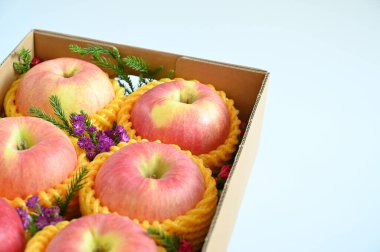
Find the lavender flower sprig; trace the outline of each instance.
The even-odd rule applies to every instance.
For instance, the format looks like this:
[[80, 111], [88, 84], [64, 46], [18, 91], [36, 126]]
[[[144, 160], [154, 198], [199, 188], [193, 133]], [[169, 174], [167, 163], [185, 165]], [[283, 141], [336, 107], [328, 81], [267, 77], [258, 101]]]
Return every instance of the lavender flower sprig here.
[[27, 200], [26, 205], [29, 209], [18, 208], [16, 209], [22, 221], [24, 229], [32, 236], [37, 232], [42, 229], [46, 226], [50, 225], [54, 225], [59, 222], [64, 220], [60, 215], [60, 208], [57, 206], [48, 207], [42, 206], [40, 204], [38, 196], [33, 196]]

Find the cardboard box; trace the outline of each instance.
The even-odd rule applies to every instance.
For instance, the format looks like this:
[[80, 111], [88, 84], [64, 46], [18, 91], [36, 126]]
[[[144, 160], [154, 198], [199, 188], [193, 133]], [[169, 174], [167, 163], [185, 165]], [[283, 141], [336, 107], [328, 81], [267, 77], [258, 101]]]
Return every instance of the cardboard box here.
[[235, 222], [248, 179], [252, 170], [259, 144], [260, 133], [262, 125], [269, 73], [264, 70], [211, 61], [163, 52], [89, 39], [39, 30], [31, 30], [8, 57], [0, 64], [0, 101], [2, 105], [5, 94], [13, 81], [18, 77], [13, 68], [13, 62], [18, 59], [17, 53], [23, 48], [31, 49], [32, 55], [37, 55], [45, 60], [60, 57], [67, 57], [84, 58], [79, 55], [70, 52], [68, 48], [69, 44], [77, 44], [81, 46], [96, 45], [117, 47], [122, 55], [132, 55], [142, 57], [152, 68], [162, 64], [166, 70], [175, 69], [175, 76], [187, 79], [196, 79], [203, 83], [209, 83], [214, 85], [216, 89], [225, 91], [228, 97], [234, 99], [236, 108], [240, 111], [239, 118], [248, 122], [247, 130], [239, 148], [230, 177], [221, 196], [216, 213], [205, 241], [202, 251], [213, 252], [227, 251], [228, 243]]

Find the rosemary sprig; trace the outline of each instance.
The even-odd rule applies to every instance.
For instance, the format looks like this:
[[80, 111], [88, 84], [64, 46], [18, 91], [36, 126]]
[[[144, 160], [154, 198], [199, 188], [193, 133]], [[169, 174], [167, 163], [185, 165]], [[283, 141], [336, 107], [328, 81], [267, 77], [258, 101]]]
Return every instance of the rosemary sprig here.
[[70, 182], [68, 189], [64, 198], [60, 196], [56, 197], [56, 204], [60, 209], [60, 215], [63, 216], [65, 215], [70, 202], [75, 196], [80, 189], [82, 189], [85, 184], [84, 180], [86, 179], [89, 172], [89, 169], [85, 167], [81, 167], [74, 175], [71, 181]]
[[27, 72], [30, 68], [30, 64], [32, 60], [32, 57], [29, 49], [27, 49], [23, 48], [20, 52], [19, 57], [19, 61], [13, 63], [13, 66], [17, 73], [22, 74]]
[[[138, 57], [134, 56], [129, 56], [122, 58], [117, 48], [115, 47], [109, 48], [105, 48], [98, 46], [91, 46], [83, 48], [77, 45], [69, 45], [69, 49], [74, 52], [78, 53], [81, 55], [91, 55], [94, 62], [99, 66], [105, 69], [111, 70], [117, 74], [117, 78], [119, 85], [125, 88], [127, 94], [133, 93], [136, 89], [133, 85], [129, 74], [126, 69], [127, 67], [138, 72], [139, 74], [139, 82], [137, 88], [142, 86], [156, 78], [157, 75], [163, 71], [163, 66], [160, 66], [155, 69], [151, 70], [146, 62], [142, 59]], [[175, 70], [169, 70], [167, 74], [166, 74], [169, 78], [173, 76]], [[112, 62], [109, 58], [113, 59]]]
[[35, 107], [30, 107], [29, 111], [30, 114], [50, 122], [61, 129], [68, 132], [72, 137], [73, 135], [73, 130], [68, 121], [62, 108], [62, 106], [60, 102], [58, 96], [54, 95], [49, 98], [49, 102], [53, 109], [54, 113], [62, 122], [57, 121], [57, 120], [40, 109]]
[[175, 235], [167, 235], [163, 232], [160, 230], [155, 229], [153, 228], [149, 228], [147, 231], [149, 235], [157, 236], [157, 237], [161, 242], [168, 252], [177, 252], [177, 251], [180, 246], [181, 242], [179, 237]]

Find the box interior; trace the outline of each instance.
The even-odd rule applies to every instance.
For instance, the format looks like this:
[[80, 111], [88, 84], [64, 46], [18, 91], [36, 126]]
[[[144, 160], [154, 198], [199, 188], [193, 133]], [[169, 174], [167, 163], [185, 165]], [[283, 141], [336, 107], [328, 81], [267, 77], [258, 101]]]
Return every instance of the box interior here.
[[[18, 59], [17, 53], [23, 48], [31, 49], [32, 55], [37, 55], [45, 60], [61, 57], [71, 57], [89, 60], [91, 59], [72, 52], [67, 48], [71, 44], [76, 44], [80, 46], [97, 45], [107, 47], [116, 46], [122, 56], [131, 55], [143, 58], [151, 67], [164, 66], [164, 72], [170, 69], [175, 69], [175, 77], [194, 80], [195, 79], [203, 83], [215, 85], [216, 89], [225, 91], [228, 97], [234, 99], [236, 108], [240, 111], [239, 118], [249, 124], [244, 136], [234, 163], [233, 169], [220, 199], [214, 219], [204, 245], [202, 251], [223, 251], [227, 250], [228, 243], [249, 176], [252, 169], [258, 146], [264, 108], [269, 73], [263, 70], [194, 58], [180, 55], [152, 50], [83, 38], [46, 31], [32, 30], [3, 62], [0, 66], [0, 102], [3, 103], [4, 96], [11, 84], [18, 76], [13, 69], [13, 62]], [[110, 77], [114, 77], [109, 71]]]

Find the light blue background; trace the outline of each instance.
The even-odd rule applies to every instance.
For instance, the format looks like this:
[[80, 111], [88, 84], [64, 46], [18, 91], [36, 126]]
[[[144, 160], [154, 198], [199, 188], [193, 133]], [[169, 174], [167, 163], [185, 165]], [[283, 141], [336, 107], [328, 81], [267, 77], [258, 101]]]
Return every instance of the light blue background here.
[[380, 251], [380, 182], [380, 136], [379, 132], [380, 80], [380, 4], [379, 0], [345, 1], [277, 1], [273, 0], [263, 1], [189, 1], [185, 4], [178, 1], [107, 1], [61, 1], [55, 5], [52, 1], [0, 1], [0, 60], [4, 59], [25, 34], [33, 28], [44, 29], [98, 39], [265, 69], [271, 72], [271, 84], [269, 90], [261, 146], [230, 243], [229, 251]]

